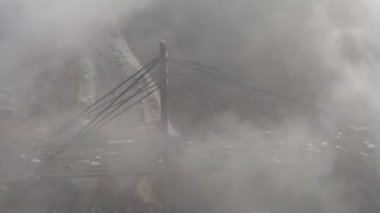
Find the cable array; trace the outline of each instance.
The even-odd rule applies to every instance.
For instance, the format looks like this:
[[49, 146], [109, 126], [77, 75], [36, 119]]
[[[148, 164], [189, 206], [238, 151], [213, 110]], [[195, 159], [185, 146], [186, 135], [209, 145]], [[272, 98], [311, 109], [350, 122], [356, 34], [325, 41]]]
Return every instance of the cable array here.
[[301, 106], [307, 109], [310, 109], [314, 111], [326, 114], [330, 114], [331, 113], [327, 111], [314, 106], [309, 104], [304, 103], [291, 99], [287, 97], [276, 94], [270, 91], [264, 90], [247, 83], [243, 82], [224, 76], [219, 73], [216, 73], [212, 71], [202, 68], [194, 64], [186, 63], [186, 61], [182, 61], [175, 59], [170, 58], [169, 62], [170, 61], [178, 65], [182, 66], [191, 70], [199, 72], [205, 74], [223, 81], [232, 83], [238, 86], [242, 87], [270, 96], [291, 104], [294, 105]]
[[[158, 75], [149, 81], [144, 81], [148, 73], [157, 65], [159, 61], [158, 59], [154, 59], [149, 63], [134, 74], [129, 77], [103, 96], [93, 104], [86, 108], [83, 112], [79, 114], [78, 119], [80, 121], [91, 118], [91, 120], [75, 134], [68, 143], [53, 155], [49, 156], [50, 159], [55, 158], [71, 146], [78, 143], [90, 135], [101, 127], [107, 124], [114, 119], [146, 98], [154, 92], [157, 91], [157, 86], [156, 82]], [[135, 98], [136, 98], [143, 93], [143, 96], [126, 107], [127, 108], [122, 109], [123, 106], [127, 104]], [[129, 85], [118, 94], [116, 92], [130, 81], [132, 81]], [[137, 90], [134, 93], [125, 98], [122, 97], [133, 90]], [[145, 84], [140, 88], [135, 88], [142, 84]], [[118, 112], [119, 108], [122, 110]]]
[[175, 57], [170, 57], [171, 60], [184, 63], [199, 67], [208, 70], [215, 71], [221, 74], [227, 75], [231, 77], [240, 79], [241, 80], [245, 81], [250, 80], [248, 81], [260, 83], [269, 87], [273, 87], [286, 90], [293, 92], [298, 93], [298, 95], [303, 95], [325, 101], [330, 102], [332, 102], [344, 104], [341, 100], [333, 99], [334, 98], [324, 96], [310, 92], [283, 85], [274, 84], [272, 83], [268, 83], [260, 79], [255, 78], [251, 77], [252, 73], [240, 74], [242, 72], [236, 72], [226, 71], [221, 69], [214, 66], [203, 64], [202, 63], [191, 60], [177, 58]]

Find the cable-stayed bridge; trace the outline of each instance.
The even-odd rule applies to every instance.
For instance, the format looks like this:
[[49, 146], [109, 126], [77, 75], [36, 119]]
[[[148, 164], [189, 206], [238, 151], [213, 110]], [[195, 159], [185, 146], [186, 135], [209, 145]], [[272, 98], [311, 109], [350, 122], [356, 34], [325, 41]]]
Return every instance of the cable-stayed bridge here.
[[[190, 138], [184, 138], [170, 134], [169, 105], [172, 101], [177, 101], [169, 94], [177, 93], [194, 101], [201, 108], [212, 111], [223, 111], [226, 104], [235, 106], [246, 111], [248, 116], [255, 118], [265, 115], [266, 111], [259, 105], [255, 104], [256, 96], [264, 96], [282, 103], [284, 110], [302, 110], [322, 116], [339, 117], [335, 114], [305, 101], [297, 100], [257, 86], [259, 80], [234, 72], [225, 71], [215, 67], [189, 60], [168, 56], [165, 41], [161, 41], [160, 55], [121, 82], [56, 131], [43, 143], [37, 142], [26, 147], [3, 147], [2, 149], [13, 149], [9, 153], [18, 157], [15, 168], [18, 164], [20, 169], [12, 168], [12, 172], [6, 173], [4, 181], [14, 180], [67, 177], [95, 177], [113, 175], [159, 174], [182, 170], [194, 171], [205, 170], [213, 170], [221, 168], [237, 153], [251, 153], [255, 148], [252, 144], [238, 145], [232, 143], [216, 142], [203, 146], [202, 139]], [[160, 101], [160, 120], [156, 123], [150, 119], [146, 109], [141, 108], [142, 122], [121, 126], [130, 134], [139, 136], [119, 139], [93, 138], [97, 131], [121, 116], [125, 112], [135, 108], [151, 96], [157, 96]], [[319, 156], [323, 155], [328, 146], [340, 150], [346, 149], [346, 152], [356, 152], [357, 148], [319, 141], [313, 144], [305, 144], [305, 147], [294, 147], [298, 149], [305, 149]], [[326, 102], [341, 102], [320, 95], [284, 86], [275, 85], [276, 87]], [[362, 155], [342, 159], [346, 160], [369, 159], [378, 159], [367, 151], [373, 146], [374, 139], [360, 147]], [[31, 162], [23, 162], [25, 157], [24, 152], [29, 152], [31, 156], [35, 156]], [[274, 165], [282, 161], [274, 156], [270, 159]], [[181, 71], [174, 69], [168, 70], [169, 63], [176, 67], [182, 67]], [[276, 145], [267, 145], [269, 149], [273, 149]], [[199, 145], [202, 149], [193, 148]], [[254, 113], [261, 110], [262, 114]]]

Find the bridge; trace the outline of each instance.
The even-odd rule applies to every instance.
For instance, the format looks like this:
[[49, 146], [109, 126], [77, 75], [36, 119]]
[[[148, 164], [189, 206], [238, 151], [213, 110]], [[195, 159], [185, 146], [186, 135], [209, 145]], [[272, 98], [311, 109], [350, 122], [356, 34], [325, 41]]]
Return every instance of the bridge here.
[[[194, 152], [193, 148], [202, 143], [202, 138], [185, 138], [171, 134], [169, 115], [169, 105], [173, 100], [169, 93], [178, 93], [194, 101], [199, 107], [222, 112], [221, 103], [228, 103], [247, 111], [247, 116], [255, 118], [266, 115], [254, 114], [250, 109], [259, 107], [255, 103], [255, 98], [260, 95], [274, 99], [284, 104], [284, 109], [295, 108], [309, 112], [313, 112], [319, 116], [338, 116], [324, 109], [320, 109], [312, 104], [290, 98], [256, 86], [259, 80], [234, 72], [226, 71], [213, 66], [207, 65], [194, 61], [169, 56], [167, 52], [166, 41], [161, 40], [159, 56], [149, 62], [87, 107], [73, 119], [63, 125], [44, 141], [38, 140], [31, 142], [26, 146], [3, 145], [2, 149], [14, 150], [6, 158], [20, 161], [20, 173], [3, 175], [0, 181], [59, 177], [93, 177], [98, 176], [161, 173], [163, 169], [168, 170], [179, 170], [216, 169], [221, 167], [234, 152], [250, 151], [255, 148], [250, 144], [244, 146], [223, 142], [215, 142], [208, 144], [207, 148]], [[140, 113], [143, 122], [120, 126], [127, 130], [135, 132], [133, 138], [121, 139], [86, 140], [100, 129], [143, 102], [150, 96], [154, 96], [160, 100], [159, 106], [153, 106], [160, 111], [158, 127], [151, 118], [148, 122], [147, 109], [141, 108]], [[284, 86], [274, 85], [284, 90], [289, 90], [324, 101], [339, 102], [330, 98]], [[1, 107], [11, 110], [8, 98], [3, 95]], [[22, 162], [27, 150], [28, 157], [32, 159], [32, 165], [24, 166]], [[175, 69], [168, 71], [168, 63], [182, 68], [180, 72]], [[181, 159], [182, 155], [193, 156], [184, 163]], [[146, 132], [154, 133], [146, 138]], [[274, 163], [279, 161], [274, 157]], [[322, 141], [318, 146], [323, 146]], [[158, 71], [154, 68], [158, 65]]]
[[[161, 40], [159, 55], [137, 71], [115, 86], [52, 134], [49, 138], [29, 142], [27, 146], [2, 145], [1, 150], [11, 150], [2, 158], [11, 161], [14, 166], [10, 171], [2, 171], [0, 181], [18, 181], [65, 177], [70, 178], [116, 176], [139, 175], [152, 175], [163, 176], [167, 182], [172, 173], [184, 171], [188, 172], [213, 171], [230, 166], [241, 166], [254, 164], [254, 162], [245, 162], [239, 161], [239, 165], [233, 165], [229, 163], [234, 156], [249, 155], [253, 153], [257, 145], [263, 145], [269, 150], [275, 150], [280, 146], [286, 146], [286, 142], [281, 141], [271, 144], [261, 144], [257, 141], [253, 144], [236, 144], [231, 142], [212, 140], [205, 146], [203, 141], [207, 139], [201, 137], [187, 138], [177, 135], [170, 126], [169, 112], [169, 106], [172, 101], [177, 101], [169, 94], [177, 93], [194, 101], [195, 105], [203, 109], [219, 112], [224, 112], [222, 106], [227, 103], [246, 111], [246, 115], [255, 119], [265, 115], [265, 110], [255, 104], [257, 96], [264, 96], [282, 103], [284, 110], [303, 110], [319, 116], [338, 116], [327, 110], [306, 102], [290, 98], [257, 86], [258, 80], [233, 72], [223, 70], [216, 67], [189, 60], [168, 56], [166, 42]], [[355, 139], [363, 143], [361, 147], [347, 143], [347, 138], [343, 140], [344, 136], [338, 135], [340, 139], [320, 140], [313, 143], [300, 142], [298, 146], [288, 148], [310, 153], [314, 161], [304, 163], [318, 163], [323, 161], [324, 157], [335, 151], [349, 153], [338, 160], [375, 160], [380, 158], [371, 155], [371, 150], [375, 145], [372, 141], [376, 138], [367, 139], [361, 138]], [[126, 134], [132, 136], [123, 138], [96, 138], [97, 131], [117, 119], [126, 112], [132, 110], [152, 96], [159, 98], [159, 106], [155, 106], [159, 112], [159, 119], [157, 124], [153, 119], [148, 119], [147, 111], [144, 107], [140, 108], [141, 122], [135, 121], [119, 128], [125, 128]], [[277, 167], [290, 166], [301, 162], [286, 162], [281, 159], [281, 153], [274, 153], [269, 159], [269, 165]], [[337, 101], [319, 95], [282, 86], [277, 87], [325, 101]], [[181, 71], [168, 69], [169, 62], [173, 66], [182, 67]], [[254, 113], [251, 108], [258, 108], [263, 114]], [[273, 137], [273, 133], [269, 131], [264, 134], [269, 138]], [[352, 158], [351, 153], [361, 153]], [[6, 103], [1, 106], [11, 108]]]

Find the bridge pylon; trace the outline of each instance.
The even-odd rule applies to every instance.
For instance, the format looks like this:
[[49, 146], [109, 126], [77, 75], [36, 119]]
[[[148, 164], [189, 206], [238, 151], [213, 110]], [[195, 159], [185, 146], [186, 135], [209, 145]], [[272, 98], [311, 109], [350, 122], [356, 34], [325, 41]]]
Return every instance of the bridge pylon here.
[[160, 43], [160, 69], [159, 67], [160, 79], [159, 87], [160, 93], [160, 106], [161, 110], [160, 127], [164, 137], [167, 139], [169, 135], [168, 110], [168, 76], [167, 78], [168, 73], [167, 60], [168, 56], [167, 51], [166, 40], [161, 40]]

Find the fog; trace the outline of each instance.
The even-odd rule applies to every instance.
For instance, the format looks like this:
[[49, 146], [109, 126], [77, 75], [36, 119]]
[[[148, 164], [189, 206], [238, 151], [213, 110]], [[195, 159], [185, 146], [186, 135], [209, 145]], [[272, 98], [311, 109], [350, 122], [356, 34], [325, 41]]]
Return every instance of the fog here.
[[[378, 62], [380, 55], [379, 31], [377, 26], [380, 22], [380, 3], [373, 0], [331, 0], [313, 1], [277, 0], [260, 1], [254, 0], [154, 0], [136, 1], [60, 0], [56, 1], [38, 0], [0, 0], [0, 89], [15, 101], [10, 103], [14, 110], [0, 114], [0, 139], [2, 144], [10, 144], [35, 138], [47, 138], [48, 142], [54, 141], [49, 135], [127, 75], [123, 67], [105, 66], [96, 51], [108, 58], [108, 50], [96, 50], [103, 47], [102, 39], [105, 31], [119, 29], [138, 60], [145, 63], [158, 55], [159, 40], [166, 38], [170, 57], [192, 60], [248, 77], [241, 82], [251, 82], [257, 87], [303, 104], [296, 104], [257, 92], [243, 90], [233, 99], [246, 104], [247, 93], [254, 98], [252, 108], [242, 108], [230, 101], [207, 95], [206, 88], [200, 87], [192, 92], [221, 107], [221, 110], [211, 111], [188, 97], [170, 91], [170, 123], [179, 134], [195, 139], [186, 145], [186, 151], [179, 155], [177, 163], [209, 158], [216, 144], [227, 149], [228, 157], [218, 169], [200, 172], [183, 169], [171, 177], [168, 188], [174, 212], [301, 212], [377, 212], [380, 208], [379, 198], [380, 194], [377, 139], [378, 135], [380, 104], [378, 100], [380, 77], [378, 73]], [[119, 181], [124, 187], [111, 192], [109, 188], [93, 187], [88, 191], [97, 191], [101, 212], [157, 212], [162, 201], [155, 185], [162, 180], [148, 176], [137, 176], [131, 181], [129, 177]], [[87, 194], [75, 180], [61, 179], [35, 186], [26, 197], [39, 197], [43, 201], [52, 190], [63, 192], [55, 195], [57, 200], [71, 199], [59, 212], [79, 212], [72, 207], [78, 194]], [[169, 72], [187, 73], [188, 76], [212, 82], [212, 79], [169, 63]], [[99, 139], [126, 137], [121, 132], [108, 127], [95, 135]], [[1, 193], [3, 212], [10, 208], [6, 193]], [[143, 201], [139, 201], [139, 193], [128, 188], [126, 182], [136, 184]], [[114, 210], [120, 203], [133, 206], [128, 210]], [[13, 162], [10, 170], [20, 171], [25, 166]], [[155, 142], [155, 137], [149, 138], [149, 130], [142, 130], [140, 134]], [[192, 90], [188, 85], [172, 82], [185, 90]], [[9, 170], [9, 165], [3, 166], [8, 159], [2, 156], [0, 165]], [[41, 202], [51, 205], [55, 202], [53, 198]], [[26, 199], [18, 202], [32, 202]], [[110, 169], [115, 166], [108, 162]], [[301, 105], [310, 105], [315, 109]]]
[[[159, 38], [164, 37], [169, 40], [170, 54], [177, 57], [189, 58], [208, 64], [215, 65], [226, 70], [239, 73], [247, 74], [266, 83], [255, 82], [260, 86], [295, 99], [310, 103], [344, 117], [358, 115], [355, 119], [366, 123], [377, 110], [373, 103], [368, 103], [376, 99], [371, 94], [377, 93], [373, 87], [376, 83], [376, 64], [376, 57], [378, 50], [375, 25], [377, 21], [376, 14], [377, 3], [366, 1], [353, 1], [342, 3], [338, 1], [307, 1], [301, 3], [297, 1], [270, 1], [260, 2], [243, 0], [238, 2], [222, 1], [158, 1], [143, 11], [139, 12], [129, 21], [125, 31], [126, 37], [136, 54], [144, 57], [148, 54], [155, 54], [145, 50], [154, 47]], [[259, 105], [264, 105], [272, 114], [280, 107], [287, 107], [287, 104], [273, 104], [273, 100], [268, 100], [259, 96]], [[338, 101], [333, 102], [313, 97], [295, 91], [311, 92], [310, 93]], [[277, 87], [270, 87], [270, 85], [280, 85], [290, 87], [294, 90], [289, 92]], [[370, 112], [368, 116], [363, 117], [362, 112]], [[297, 107], [297, 113], [306, 111]], [[288, 107], [285, 113], [289, 113]]]

